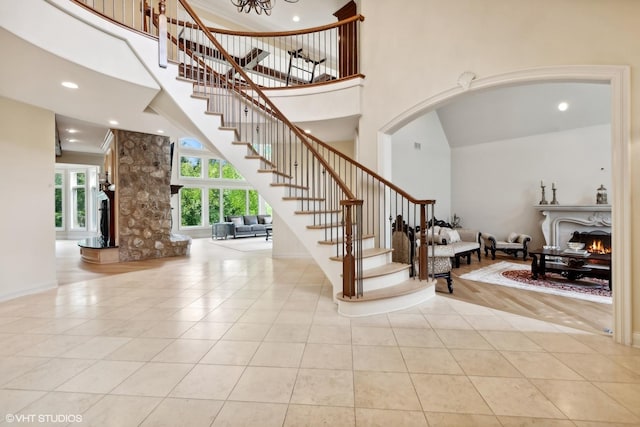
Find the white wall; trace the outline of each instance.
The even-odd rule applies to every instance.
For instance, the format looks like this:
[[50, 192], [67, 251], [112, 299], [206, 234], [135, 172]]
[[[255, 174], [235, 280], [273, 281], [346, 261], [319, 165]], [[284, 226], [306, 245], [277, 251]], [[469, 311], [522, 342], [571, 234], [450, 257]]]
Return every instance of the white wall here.
[[452, 149], [452, 208], [462, 219], [463, 227], [472, 228], [504, 238], [512, 231], [523, 232], [532, 236], [532, 246], [542, 245], [544, 241], [540, 225], [543, 217], [534, 207], [541, 199], [540, 181], [545, 180], [547, 202], [552, 200], [552, 182], [557, 186], [557, 201], [563, 205], [595, 204], [596, 189], [602, 184], [611, 189], [611, 130], [609, 125], [601, 125], [567, 131], [500, 141]]
[[274, 231], [272, 239], [273, 240], [272, 253], [273, 258], [310, 258], [311, 256], [308, 251], [299, 239], [296, 234], [292, 232], [286, 224], [286, 221], [278, 215], [274, 213], [273, 216], [273, 229]]
[[[408, 124], [393, 135], [391, 140], [392, 164], [391, 181], [418, 199], [436, 199], [435, 212], [436, 218], [449, 221], [452, 214], [451, 207], [451, 151], [437, 114], [434, 111]], [[419, 149], [415, 148], [415, 143], [421, 144]]]
[[[619, 161], [630, 164], [629, 197], [631, 206], [617, 206], [621, 216], [627, 212], [630, 218], [638, 217], [640, 210], [640, 109], [640, 50], [628, 48], [630, 40], [637, 40], [640, 34], [637, 18], [640, 14], [640, 1], [626, 0], [591, 1], [577, 0], [537, 0], [519, 1], [515, 8], [513, 0], [480, 1], [476, 0], [407, 0], [405, 7], [398, 7], [395, 1], [360, 1], [360, 12], [367, 18], [361, 27], [361, 71], [366, 77], [362, 101], [362, 117], [359, 124], [359, 160], [375, 169], [384, 159], [378, 158], [378, 142], [381, 130], [425, 101], [456, 87], [458, 78], [464, 71], [471, 71], [480, 79], [538, 67], [576, 65], [627, 65], [630, 69], [629, 105], [630, 111], [630, 157]], [[633, 326], [636, 342], [640, 342], [640, 291], [631, 295]], [[633, 226], [627, 231], [631, 253], [637, 254], [640, 249], [640, 227]], [[640, 263], [628, 266], [632, 283], [640, 283]], [[560, 189], [560, 200], [565, 203], [566, 189], [563, 185]], [[622, 132], [628, 131], [624, 123]]]
[[1, 238], [0, 253], [0, 300], [7, 299], [57, 286], [55, 264], [55, 238], [53, 209], [54, 205], [54, 158], [55, 118], [53, 112], [41, 109], [0, 97], [0, 145], [2, 152], [0, 159], [0, 192], [3, 196], [4, 201], [0, 210], [0, 234]]

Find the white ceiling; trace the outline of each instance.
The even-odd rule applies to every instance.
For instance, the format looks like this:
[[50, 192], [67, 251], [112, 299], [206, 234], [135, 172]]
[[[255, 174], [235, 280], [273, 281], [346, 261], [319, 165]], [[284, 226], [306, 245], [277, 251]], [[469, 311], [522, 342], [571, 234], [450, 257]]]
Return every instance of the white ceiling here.
[[[185, 136], [185, 132], [147, 108], [157, 91], [96, 73], [23, 41], [0, 27], [0, 44], [4, 56], [13, 58], [11, 67], [0, 67], [0, 95], [51, 110], [56, 114], [63, 151], [99, 152], [108, 128], [108, 120], [116, 118], [120, 124], [112, 127], [159, 135], [159, 129], [173, 138]], [[438, 113], [451, 146], [458, 146], [606, 123], [610, 121], [609, 86], [599, 84], [549, 83], [544, 85], [534, 85], [495, 89], [489, 91], [465, 94], [438, 109]], [[332, 14], [345, 4], [348, 0], [301, 0], [294, 4], [277, 0], [272, 16], [238, 13], [228, 0], [190, 0], [195, 6], [206, 7], [246, 28], [279, 30], [296, 28], [290, 17], [295, 12], [301, 16], [299, 27], [317, 26], [336, 21]], [[315, 136], [327, 141], [346, 140], [352, 136], [357, 122], [353, 117], [329, 123], [306, 123], [301, 126], [311, 128]], [[73, 92], [61, 87], [60, 82], [70, 78], [82, 82], [80, 90]], [[569, 110], [560, 114], [555, 107], [560, 100], [570, 102]], [[79, 130], [74, 134], [67, 133], [68, 128]], [[42, 72], [42, 63], [46, 63], [46, 72]]]
[[[498, 88], [465, 94], [438, 108], [437, 112], [450, 146], [458, 147], [495, 141], [512, 139], [596, 125], [609, 124], [611, 119], [610, 85], [600, 83], [558, 83], [533, 84]], [[563, 112], [557, 108], [560, 102], [568, 102], [569, 108]]]
[[[271, 0], [273, 7], [270, 17], [264, 14], [258, 15], [252, 9], [251, 13], [239, 12], [236, 7], [232, 5], [230, 0], [189, 0], [190, 4], [197, 8], [207, 10], [237, 25], [252, 31], [284, 31], [302, 29], [325, 25], [336, 22], [336, 18], [332, 15], [351, 0], [300, 0], [296, 3], [291, 3], [284, 0]], [[300, 18], [299, 22], [293, 22], [294, 15]]]

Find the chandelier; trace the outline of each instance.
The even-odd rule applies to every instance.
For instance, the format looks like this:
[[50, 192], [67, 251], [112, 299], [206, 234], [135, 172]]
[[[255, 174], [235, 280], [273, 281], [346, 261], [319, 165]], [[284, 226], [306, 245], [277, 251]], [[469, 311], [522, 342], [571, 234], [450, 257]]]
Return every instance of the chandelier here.
[[[275, 3], [275, 0], [231, 0], [232, 5], [237, 6], [238, 12], [250, 13], [253, 8], [258, 15], [264, 13], [269, 16], [273, 7]], [[291, 3], [295, 3], [299, 0], [284, 0], [287, 2]]]

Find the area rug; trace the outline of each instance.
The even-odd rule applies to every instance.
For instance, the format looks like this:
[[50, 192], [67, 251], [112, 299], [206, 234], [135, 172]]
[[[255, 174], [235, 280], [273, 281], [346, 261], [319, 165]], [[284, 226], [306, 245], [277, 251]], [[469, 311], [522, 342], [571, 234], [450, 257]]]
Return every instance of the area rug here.
[[266, 240], [264, 236], [259, 236], [257, 237], [245, 237], [234, 239], [233, 238], [229, 239], [212, 240], [212, 244], [233, 250], [244, 252], [261, 251], [265, 250], [272, 251], [272, 239]]
[[503, 261], [461, 275], [459, 278], [497, 285], [551, 294], [586, 300], [600, 303], [611, 304], [612, 300], [607, 281], [598, 279], [588, 279], [573, 281], [569, 281], [559, 274], [551, 273], [546, 274], [546, 279], [541, 278], [534, 280], [531, 274], [531, 266]]

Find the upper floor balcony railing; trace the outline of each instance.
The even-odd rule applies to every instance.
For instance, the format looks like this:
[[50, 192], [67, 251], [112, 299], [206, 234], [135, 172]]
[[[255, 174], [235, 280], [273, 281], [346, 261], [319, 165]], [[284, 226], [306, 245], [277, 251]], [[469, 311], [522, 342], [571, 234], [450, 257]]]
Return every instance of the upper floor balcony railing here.
[[[264, 88], [278, 88], [327, 83], [360, 76], [358, 45], [359, 23], [365, 19], [362, 15], [355, 15], [347, 19], [328, 25], [302, 30], [282, 32], [242, 32], [208, 27], [212, 34], [255, 83]], [[179, 2], [155, 0], [146, 1], [134, 0], [75, 0], [116, 22], [147, 34], [158, 36], [158, 30], [154, 23], [161, 3], [166, 4], [165, 14], [168, 22], [168, 34], [189, 50], [196, 52], [208, 67], [223, 75], [233, 73], [233, 69], [218, 49], [211, 48], [199, 29], [190, 28], [181, 16]], [[180, 69], [183, 77], [196, 78], [202, 70], [185, 60], [176, 44], [168, 43], [168, 60], [186, 65]]]

